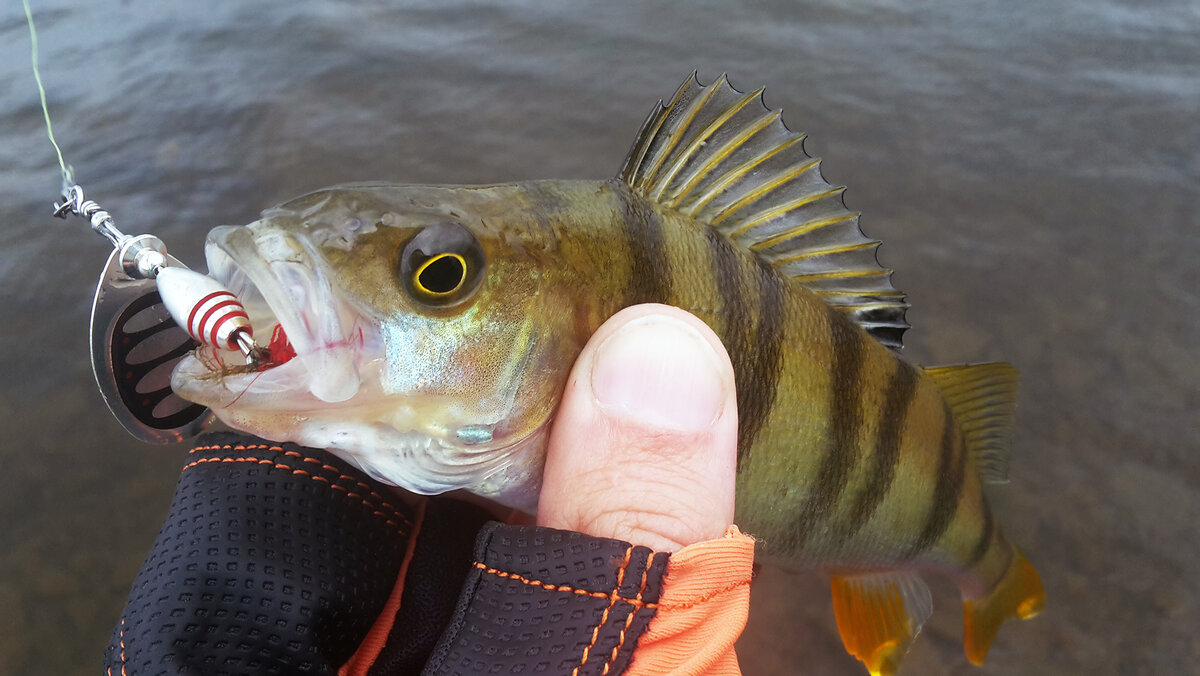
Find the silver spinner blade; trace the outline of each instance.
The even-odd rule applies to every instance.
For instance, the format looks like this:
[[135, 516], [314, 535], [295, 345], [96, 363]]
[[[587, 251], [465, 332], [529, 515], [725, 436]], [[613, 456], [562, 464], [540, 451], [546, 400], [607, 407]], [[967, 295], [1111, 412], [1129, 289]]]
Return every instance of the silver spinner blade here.
[[[179, 398], [170, 388], [170, 375], [178, 361], [197, 346], [190, 336], [174, 322], [162, 303], [154, 279], [132, 279], [123, 271], [119, 251], [113, 250], [98, 282], [91, 318], [91, 356], [94, 376], [106, 404], [123, 427], [139, 440], [157, 444], [175, 443], [196, 436], [216, 419], [208, 408]], [[173, 257], [167, 256], [170, 265], [185, 267]]]

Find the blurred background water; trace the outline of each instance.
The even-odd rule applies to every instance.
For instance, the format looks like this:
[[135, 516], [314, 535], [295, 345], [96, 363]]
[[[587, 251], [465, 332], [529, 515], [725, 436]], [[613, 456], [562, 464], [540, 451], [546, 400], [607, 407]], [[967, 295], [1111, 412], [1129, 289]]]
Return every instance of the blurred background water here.
[[[474, 183], [543, 178], [605, 178], [615, 173], [644, 115], [696, 68], [707, 83], [726, 70], [739, 89], [768, 85], [767, 102], [804, 132], [830, 180], [850, 187], [847, 197], [912, 303], [906, 356], [926, 364], [1006, 359], [1024, 374], [1010, 484], [991, 491], [1001, 519], [1044, 576], [1050, 603], [1042, 617], [1003, 629], [984, 668], [973, 672], [962, 655], [958, 594], [946, 581], [933, 580], [936, 613], [906, 663], [907, 674], [1154, 674], [1190, 672], [1200, 660], [1200, 262], [1200, 5], [1189, 0], [1068, 0], [1034, 3], [863, 0], [649, 3], [263, 1], [252, 3], [34, 1], [54, 129], [79, 180], [127, 232], [154, 232], [184, 261], [202, 269], [201, 244], [209, 227], [250, 222], [260, 209], [315, 188], [355, 180]], [[20, 2], [0, 9], [0, 535], [0, 674], [95, 674], [126, 594], [168, 505], [185, 449], [144, 446], [126, 437], [101, 404], [88, 367], [87, 326], [94, 281], [109, 250], [82, 222], [49, 218], [59, 179], [37, 102]], [[739, 651], [747, 674], [862, 674], [839, 645], [824, 579], [768, 569], [755, 584], [752, 617]]]

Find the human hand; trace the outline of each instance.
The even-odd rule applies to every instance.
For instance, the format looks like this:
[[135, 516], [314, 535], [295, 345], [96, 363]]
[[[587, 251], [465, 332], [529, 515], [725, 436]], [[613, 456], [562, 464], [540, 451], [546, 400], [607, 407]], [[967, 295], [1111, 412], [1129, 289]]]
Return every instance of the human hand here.
[[693, 315], [672, 306], [651, 304], [629, 307], [613, 316], [591, 337], [574, 366], [552, 429], [537, 519], [538, 525], [624, 540], [660, 551], [675, 551], [687, 545], [720, 537], [733, 521], [737, 434], [737, 416], [733, 369], [725, 349], [711, 329]]
[[576, 362], [552, 430], [538, 524], [550, 529], [486, 524], [487, 513], [451, 499], [433, 498], [408, 506], [361, 472], [325, 452], [223, 432], [202, 439], [188, 456], [167, 520], [132, 590], [105, 657], [109, 673], [142, 674], [219, 664], [222, 673], [304, 670], [318, 674], [465, 674], [503, 667], [579, 674], [624, 672], [635, 653], [641, 669], [697, 674], [737, 674], [733, 643], [744, 624], [752, 544], [748, 538], [721, 538], [732, 523], [737, 420], [732, 368], [719, 341], [697, 318], [670, 307], [647, 305], [619, 312], [594, 335]]

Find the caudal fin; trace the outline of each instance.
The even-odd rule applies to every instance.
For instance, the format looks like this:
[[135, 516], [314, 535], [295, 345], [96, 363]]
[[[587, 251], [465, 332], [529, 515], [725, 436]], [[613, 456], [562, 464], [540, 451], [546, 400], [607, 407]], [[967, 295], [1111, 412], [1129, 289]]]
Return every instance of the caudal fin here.
[[1012, 617], [1027, 619], [1039, 614], [1045, 605], [1045, 593], [1039, 574], [1020, 551], [1014, 548], [1013, 560], [1004, 576], [988, 596], [978, 599], [964, 601], [964, 649], [969, 661], [976, 665], [982, 664], [1002, 623]]

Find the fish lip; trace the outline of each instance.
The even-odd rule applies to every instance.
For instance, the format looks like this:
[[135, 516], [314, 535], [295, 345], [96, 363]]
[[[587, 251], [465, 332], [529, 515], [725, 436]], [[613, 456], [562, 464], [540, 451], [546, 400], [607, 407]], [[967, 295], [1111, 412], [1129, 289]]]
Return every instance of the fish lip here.
[[[218, 374], [238, 380], [247, 377], [255, 378], [285, 369], [291, 371], [304, 364], [308, 372], [307, 387], [324, 402], [342, 402], [357, 392], [360, 381], [352, 358], [353, 342], [345, 327], [347, 318], [361, 332], [364, 323], [360, 314], [337, 297], [330, 282], [318, 264], [319, 256], [304, 239], [274, 228], [266, 218], [246, 226], [215, 227], [209, 234], [204, 250], [210, 275], [245, 303], [258, 343], [273, 336], [261, 334], [262, 329], [272, 330], [276, 324], [280, 325], [297, 355], [285, 363], [264, 363], [265, 369], [249, 374]], [[316, 391], [329, 374], [315, 372], [328, 367], [333, 353], [343, 379], [351, 382], [351, 391], [328, 396]]]

